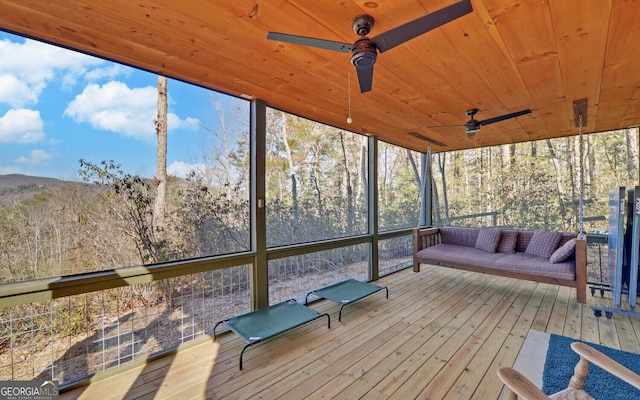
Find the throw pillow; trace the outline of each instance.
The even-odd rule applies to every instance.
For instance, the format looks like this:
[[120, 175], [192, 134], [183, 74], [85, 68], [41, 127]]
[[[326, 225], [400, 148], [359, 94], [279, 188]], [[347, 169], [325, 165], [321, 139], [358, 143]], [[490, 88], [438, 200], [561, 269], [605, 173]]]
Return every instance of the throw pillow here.
[[511, 254], [515, 253], [515, 249], [517, 241], [518, 235], [517, 231], [506, 230], [501, 232], [500, 240], [496, 252], [500, 253], [504, 253]]
[[475, 248], [491, 253], [495, 253], [500, 239], [501, 233], [500, 229], [485, 227], [481, 227], [475, 244]]
[[524, 253], [542, 257], [548, 259], [556, 249], [561, 239], [562, 234], [560, 232], [556, 232], [536, 230], [533, 235]]
[[556, 250], [550, 257], [550, 262], [556, 264], [554, 263], [559, 263], [564, 261], [568, 259], [573, 253], [575, 249], [576, 239], [574, 238], [568, 241], [563, 245]]

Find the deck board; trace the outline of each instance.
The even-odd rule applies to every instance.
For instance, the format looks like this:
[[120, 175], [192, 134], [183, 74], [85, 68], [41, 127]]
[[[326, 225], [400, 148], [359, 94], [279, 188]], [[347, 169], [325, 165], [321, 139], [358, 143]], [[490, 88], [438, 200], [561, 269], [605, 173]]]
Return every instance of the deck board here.
[[62, 394], [60, 399], [257, 399], [344, 398], [383, 399], [434, 398], [443, 399], [497, 399], [503, 387], [496, 374], [497, 368], [513, 365], [529, 329], [559, 334], [640, 353], [640, 320], [617, 313], [612, 320], [594, 317], [590, 305], [610, 305], [608, 298], [587, 296], [587, 305], [575, 303], [575, 289], [438, 267], [425, 266], [420, 273], [407, 270], [382, 278], [377, 283], [389, 287], [389, 300], [382, 296], [370, 296], [346, 308], [341, 323], [337, 319], [339, 307], [330, 301], [322, 300], [310, 304], [314, 309], [331, 314], [332, 328], [328, 329], [324, 320], [315, 321], [248, 349], [244, 357], [244, 371], [238, 371], [238, 355], [245, 342], [233, 334], [222, 334], [216, 342], [209, 341]]

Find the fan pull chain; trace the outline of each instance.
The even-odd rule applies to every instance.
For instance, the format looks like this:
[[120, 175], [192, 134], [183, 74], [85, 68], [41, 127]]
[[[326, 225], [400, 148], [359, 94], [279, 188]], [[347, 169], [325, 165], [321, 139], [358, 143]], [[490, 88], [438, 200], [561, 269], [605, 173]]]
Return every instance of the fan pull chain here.
[[583, 127], [582, 113], [579, 116], [579, 155], [580, 159], [579, 194], [579, 218], [578, 239], [585, 239], [586, 235], [584, 227], [584, 153], [583, 132], [582, 125]]
[[351, 67], [349, 67], [348, 72], [348, 114], [347, 123], [350, 124], [352, 123], [351, 112], [351, 98], [350, 81], [351, 81], [350, 77]]

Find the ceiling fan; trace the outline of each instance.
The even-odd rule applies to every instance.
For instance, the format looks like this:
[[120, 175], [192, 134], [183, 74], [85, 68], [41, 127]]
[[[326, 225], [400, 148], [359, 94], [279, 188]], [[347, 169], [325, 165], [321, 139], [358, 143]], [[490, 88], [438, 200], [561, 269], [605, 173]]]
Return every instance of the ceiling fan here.
[[434, 128], [457, 127], [464, 127], [468, 137], [471, 138], [479, 131], [482, 126], [498, 122], [517, 117], [527, 114], [531, 113], [531, 109], [527, 109], [503, 115], [479, 121], [475, 119], [475, 115], [480, 111], [474, 108], [466, 111], [466, 115], [470, 117], [470, 120], [463, 125], [451, 125], [429, 126], [425, 126], [425, 128]]
[[378, 52], [382, 53], [440, 26], [469, 13], [473, 10], [470, 0], [463, 0], [392, 29], [372, 38], [367, 37], [374, 25], [375, 20], [372, 16], [365, 14], [355, 17], [352, 23], [352, 30], [361, 37], [353, 44], [344, 43], [320, 39], [273, 32], [268, 32], [267, 39], [303, 45], [347, 53], [351, 51], [351, 62], [356, 68], [361, 93], [371, 91], [373, 76], [373, 66], [376, 61]]

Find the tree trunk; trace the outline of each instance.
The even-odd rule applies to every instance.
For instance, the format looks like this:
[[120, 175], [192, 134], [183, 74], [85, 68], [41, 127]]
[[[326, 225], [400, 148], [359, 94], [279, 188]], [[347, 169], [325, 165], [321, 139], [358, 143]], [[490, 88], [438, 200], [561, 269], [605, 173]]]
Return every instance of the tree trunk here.
[[167, 78], [163, 76], [158, 76], [158, 90], [156, 131], [157, 137], [156, 178], [156, 194], [154, 202], [154, 215], [153, 220], [154, 224], [154, 232], [158, 237], [162, 237], [161, 233], [164, 229], [165, 219], [166, 195], [167, 177], [166, 169], [167, 143]]
[[367, 149], [368, 149], [366, 137], [363, 136], [360, 154], [360, 169], [361, 191], [364, 198], [364, 210], [369, 210], [369, 198], [368, 185], [369, 177], [367, 174], [368, 170]]
[[[567, 142], [567, 148], [571, 150], [572, 157], [568, 157], [568, 174], [570, 182], [572, 211], [575, 221], [579, 221], [579, 197], [580, 187], [579, 189], [580, 181], [579, 177], [580, 169], [579, 138], [577, 135], [574, 140], [568, 139]], [[582, 171], [583, 175], [586, 171]]]
[[[450, 219], [448, 203], [447, 186], [447, 182], [445, 174], [446, 154], [448, 153], [438, 153], [438, 165], [441, 176], [442, 184], [442, 189], [443, 203], [445, 222], [446, 225], [450, 225]], [[434, 195], [434, 201], [438, 200], [437, 199], [437, 190]]]
[[638, 139], [635, 133], [635, 129], [629, 128], [625, 129], [626, 145], [627, 163], [627, 167], [628, 179], [632, 182], [637, 185], [638, 183], [638, 156], [637, 152], [638, 146]]
[[568, 229], [567, 228], [566, 223], [566, 214], [565, 207], [563, 199], [566, 197], [561, 177], [561, 172], [558, 159], [554, 148], [551, 140], [547, 139], [546, 142], [552, 162], [554, 167], [556, 180], [556, 184], [558, 199], [559, 208], [564, 230]]
[[488, 189], [487, 191], [488, 201], [485, 202], [486, 206], [484, 211], [493, 211], [494, 207], [495, 191], [495, 182], [493, 178], [493, 170], [492, 166], [493, 162], [493, 149], [494, 148], [490, 147], [486, 149], [488, 153], [487, 155], [486, 172], [487, 170]]
[[287, 117], [283, 111], [282, 116], [282, 136], [287, 158], [289, 168], [291, 183], [291, 187], [293, 215], [293, 224], [294, 234], [299, 222], [298, 197], [297, 192], [297, 182], [295, 165], [293, 159], [291, 149], [289, 145]]
[[420, 173], [418, 168], [416, 162], [413, 157], [412, 152], [410, 149], [404, 149], [406, 150], [406, 154], [411, 165], [413, 172], [414, 175], [414, 179], [418, 188], [420, 188], [421, 180]]
[[315, 145], [314, 152], [315, 156], [312, 164], [312, 171], [311, 178], [314, 184], [315, 191], [317, 204], [319, 222], [321, 227], [325, 225], [323, 220], [325, 215], [324, 208], [321, 186], [319, 182], [321, 174], [320, 171], [320, 164], [321, 152], [320, 145], [317, 145], [317, 148]]
[[226, 122], [224, 108], [220, 99], [213, 104], [217, 112], [221, 127], [222, 133], [222, 143], [224, 154], [222, 160], [217, 154], [218, 162], [223, 166], [224, 172], [224, 182], [222, 182], [223, 186], [225, 187], [228, 198], [231, 198], [232, 194], [232, 187], [231, 183], [232, 179], [231, 174], [232, 176], [230, 161], [229, 131]]
[[595, 146], [593, 145], [592, 136], [586, 136], [585, 139], [586, 145], [587, 157], [588, 161], [585, 166], [585, 170], [589, 172], [585, 174], [585, 180], [586, 186], [590, 186], [592, 183], [596, 182], [596, 169], [597, 171]]
[[510, 149], [510, 164], [511, 166], [515, 166], [516, 164], [516, 146], [515, 144], [511, 144], [509, 145]]
[[352, 236], [353, 232], [353, 227], [355, 218], [354, 205], [353, 195], [353, 191], [351, 183], [351, 176], [347, 158], [347, 154], [345, 145], [344, 140], [344, 132], [340, 131], [340, 138], [342, 150], [342, 154], [344, 171], [345, 186], [346, 190], [347, 202], [347, 234]]

